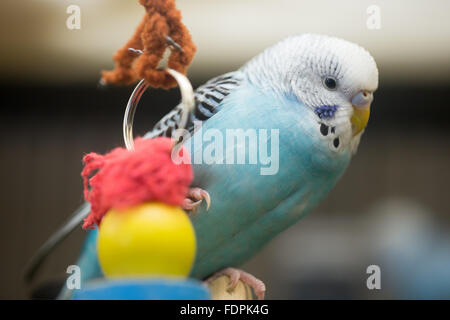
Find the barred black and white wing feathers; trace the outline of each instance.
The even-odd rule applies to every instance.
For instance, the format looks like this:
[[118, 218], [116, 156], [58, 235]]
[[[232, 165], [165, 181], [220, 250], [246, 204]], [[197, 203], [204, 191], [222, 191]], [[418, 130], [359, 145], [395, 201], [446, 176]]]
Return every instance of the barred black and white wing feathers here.
[[[242, 71], [235, 71], [217, 77], [210, 80], [196, 90], [194, 94], [195, 100], [195, 107], [193, 112], [191, 113], [186, 126], [186, 129], [191, 132], [193, 129], [195, 121], [204, 121], [210, 118], [219, 111], [222, 102], [233, 90], [239, 86], [244, 78]], [[145, 135], [145, 138], [152, 138], [160, 136], [170, 137], [175, 130], [179, 127], [183, 105], [179, 104], [159, 121], [150, 132]]]
[[208, 119], [214, 115], [217, 112], [222, 101], [231, 91], [240, 85], [243, 79], [243, 75], [241, 71], [237, 71], [228, 73], [210, 80], [198, 88], [195, 93], [196, 107], [192, 115], [195, 120], [203, 121]]
[[161, 119], [161, 120], [157, 122], [153, 129], [144, 136], [146, 138], [152, 138], [156, 137], [161, 136], [171, 137], [173, 131], [178, 129], [181, 117], [181, 113], [183, 108], [183, 104], [181, 103], [178, 105]]

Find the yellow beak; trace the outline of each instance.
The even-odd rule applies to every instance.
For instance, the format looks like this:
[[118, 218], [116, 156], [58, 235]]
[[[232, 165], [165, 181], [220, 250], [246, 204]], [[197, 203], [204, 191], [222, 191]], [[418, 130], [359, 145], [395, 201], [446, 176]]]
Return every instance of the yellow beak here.
[[355, 136], [361, 132], [366, 126], [368, 122], [370, 114], [370, 103], [365, 106], [361, 107], [359, 107], [353, 106], [353, 114], [351, 118], [353, 136]]

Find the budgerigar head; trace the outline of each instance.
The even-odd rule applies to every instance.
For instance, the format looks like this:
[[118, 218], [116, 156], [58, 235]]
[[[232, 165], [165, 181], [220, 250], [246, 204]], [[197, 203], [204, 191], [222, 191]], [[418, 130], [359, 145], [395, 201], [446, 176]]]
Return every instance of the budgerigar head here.
[[341, 39], [322, 35], [305, 34], [287, 38], [265, 51], [247, 64], [243, 69], [249, 76], [249, 80], [263, 87], [268, 86], [277, 88], [280, 92], [296, 96], [300, 101], [314, 112], [322, 126], [321, 131], [324, 136], [332, 132], [341, 139], [334, 141], [334, 145], [349, 146], [354, 149], [358, 146], [360, 136], [368, 122], [373, 94], [378, 86], [378, 70], [375, 62], [370, 53], [358, 45]]

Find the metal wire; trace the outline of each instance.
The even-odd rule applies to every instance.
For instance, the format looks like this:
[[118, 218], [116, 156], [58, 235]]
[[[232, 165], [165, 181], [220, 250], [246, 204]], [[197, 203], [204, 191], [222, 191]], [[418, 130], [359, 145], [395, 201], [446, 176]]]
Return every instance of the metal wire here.
[[[142, 79], [135, 88], [127, 103], [123, 123], [123, 134], [125, 146], [129, 150], [134, 150], [133, 126], [135, 113], [139, 102], [143, 94], [149, 85]], [[180, 89], [183, 107], [180, 121], [178, 129], [184, 129], [187, 123], [189, 114], [193, 110], [195, 103], [192, 85], [186, 76], [172, 69], [167, 68], [166, 71], [175, 78]]]

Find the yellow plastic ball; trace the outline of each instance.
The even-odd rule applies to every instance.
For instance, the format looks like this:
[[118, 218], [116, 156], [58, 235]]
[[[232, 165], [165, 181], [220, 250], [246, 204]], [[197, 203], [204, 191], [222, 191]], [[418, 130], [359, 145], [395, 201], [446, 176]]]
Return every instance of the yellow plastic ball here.
[[194, 263], [196, 243], [194, 230], [190, 220], [187, 215], [181, 208], [157, 202], [150, 202], [121, 211], [112, 209], [106, 213], [99, 227], [98, 244], [98, 257], [102, 270], [107, 277], [165, 276], [176, 276], [187, 277]]

